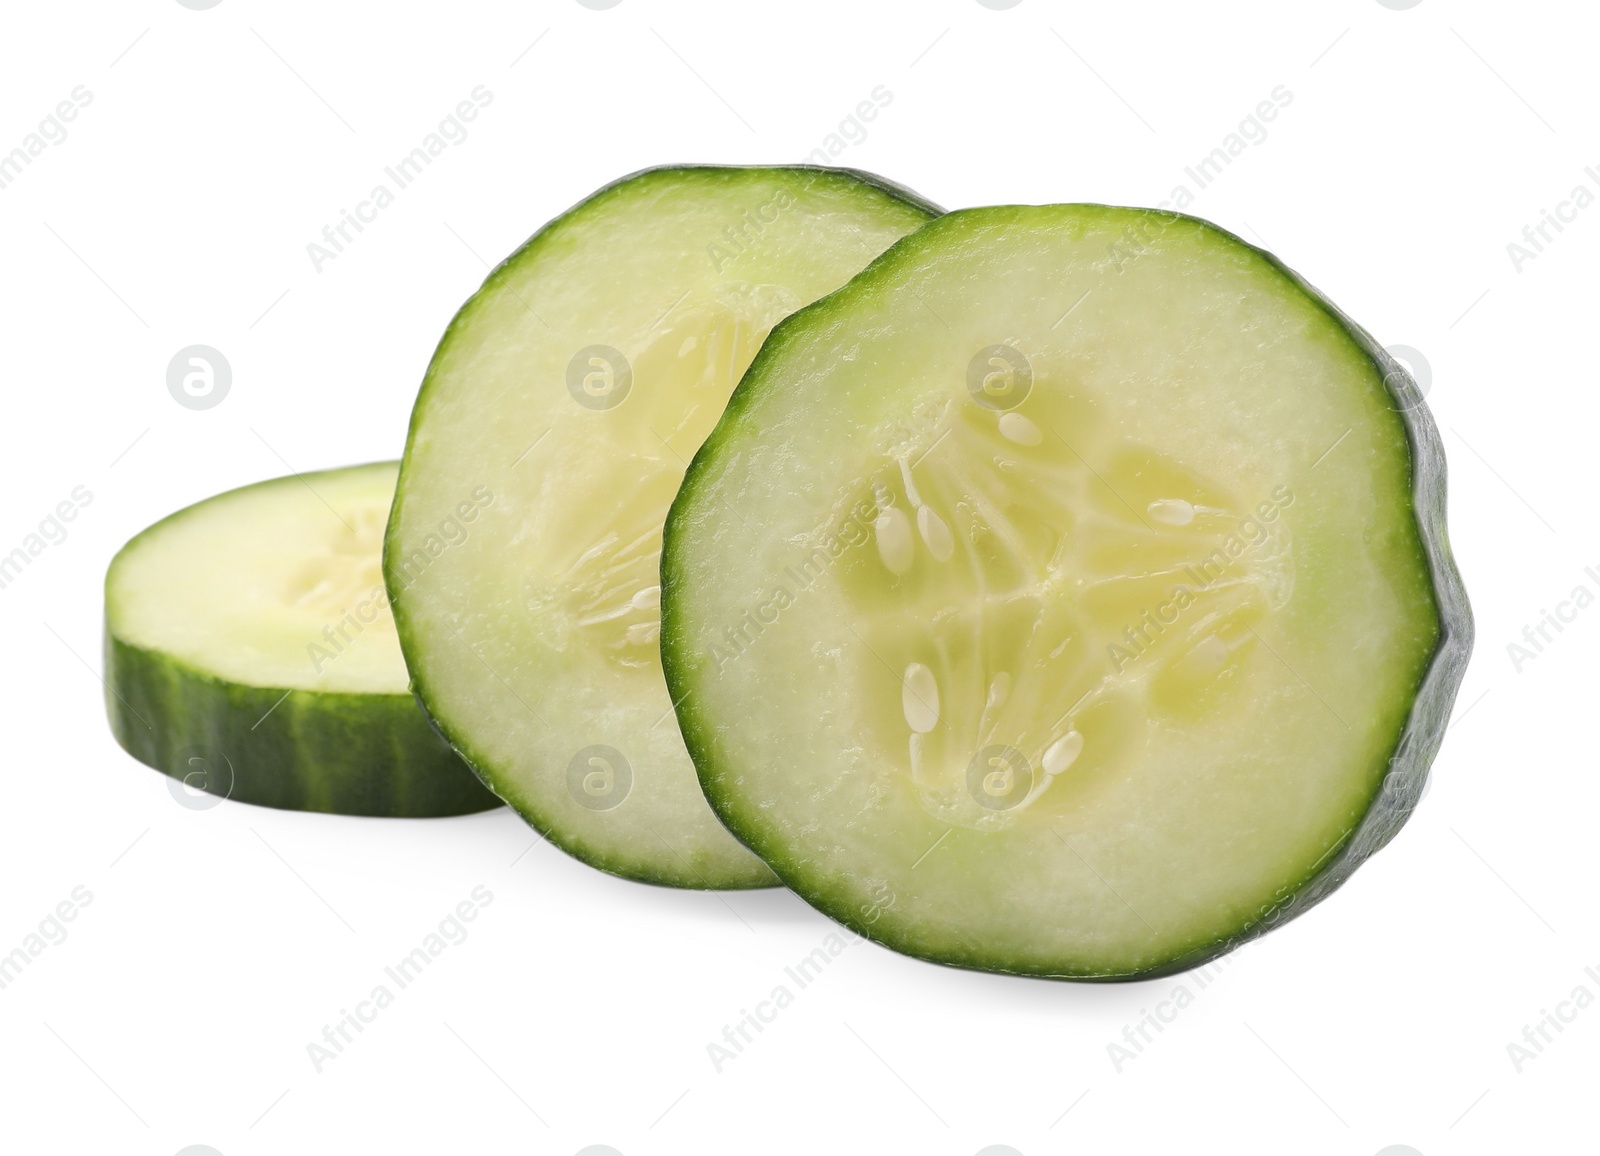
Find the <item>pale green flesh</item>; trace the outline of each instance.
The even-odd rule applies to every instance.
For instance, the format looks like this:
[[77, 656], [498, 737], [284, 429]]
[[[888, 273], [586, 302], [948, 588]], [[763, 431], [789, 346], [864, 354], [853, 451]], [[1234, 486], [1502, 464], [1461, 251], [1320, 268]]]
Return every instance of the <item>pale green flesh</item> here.
[[168, 655], [223, 680], [249, 686], [337, 693], [405, 694], [408, 675], [388, 606], [381, 571], [381, 544], [399, 467], [390, 462], [281, 479], [232, 491], [192, 506], [145, 531], [117, 557], [107, 585], [108, 627], [121, 642]]
[[[458, 316], [438, 349], [419, 398], [387, 544], [386, 570], [417, 691], [439, 726], [493, 788], [558, 845], [598, 867], [632, 877], [686, 887], [772, 886], [772, 872], [719, 824], [700, 792], [663, 680], [658, 653], [661, 525], [685, 469], [769, 329], [784, 315], [835, 289], [895, 240], [927, 220], [926, 210], [848, 175], [789, 169], [684, 169], [649, 172], [603, 192], [551, 226], [497, 271]], [[569, 369], [576, 360], [580, 390], [598, 401], [619, 381], [615, 370], [577, 354], [597, 344], [618, 350], [631, 367], [631, 389], [614, 408], [586, 408], [568, 388]], [[494, 501], [462, 541], [446, 547], [437, 536], [458, 501], [481, 485]]]
[[[728, 825], [811, 902], [896, 948], [947, 962], [1034, 974], [1118, 976], [1154, 969], [1247, 929], [1337, 850], [1371, 804], [1439, 630], [1410, 498], [1409, 449], [1379, 372], [1345, 329], [1267, 257], [1195, 221], [1087, 206], [966, 211], [943, 217], [773, 336], [686, 481], [668, 529], [665, 646], [673, 690], [707, 793]], [[1004, 359], [978, 358], [993, 409], [968, 392], [968, 368], [981, 349], [1001, 344], [1022, 352], [1032, 370], [1031, 393], [1013, 407]]]

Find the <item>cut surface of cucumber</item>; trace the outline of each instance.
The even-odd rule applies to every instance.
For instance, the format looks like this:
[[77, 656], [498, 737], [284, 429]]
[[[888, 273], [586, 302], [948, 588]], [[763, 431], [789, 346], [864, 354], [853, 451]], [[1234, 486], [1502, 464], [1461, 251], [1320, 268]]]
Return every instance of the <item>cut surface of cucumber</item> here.
[[294, 476], [236, 489], [186, 508], [137, 535], [113, 560], [106, 578], [106, 700], [114, 735], [132, 755], [197, 791], [279, 808], [380, 816], [417, 817], [471, 813], [500, 805], [430, 725], [411, 694], [381, 575], [381, 540], [399, 468], [392, 462]]
[[1008, 973], [1106, 979], [1152, 976], [1196, 965], [1320, 900], [1398, 829], [1419, 795], [1471, 647], [1471, 617], [1444, 539], [1443, 452], [1415, 385], [1373, 340], [1269, 255], [1193, 217], [1085, 205], [980, 209], [950, 213], [897, 244], [847, 286], [776, 328], [688, 472], [667, 524], [663, 562], [663, 654], [669, 686], [708, 799], [727, 825], [811, 904], [882, 944], [929, 960]]
[[[837, 288], [897, 239], [923, 224], [936, 210], [877, 179], [842, 169], [699, 167], [651, 170], [610, 185], [550, 224], [496, 269], [456, 316], [434, 355], [417, 400], [385, 548], [385, 572], [417, 693], [436, 723], [492, 787], [553, 843], [593, 866], [630, 878], [685, 887], [742, 888], [775, 885], [770, 870], [722, 827], [702, 797], [662, 677], [659, 654], [659, 560], [662, 523], [681, 476], [770, 327], [792, 311]], [[496, 500], [459, 544], [447, 545], [438, 533], [463, 497], [482, 485]]]

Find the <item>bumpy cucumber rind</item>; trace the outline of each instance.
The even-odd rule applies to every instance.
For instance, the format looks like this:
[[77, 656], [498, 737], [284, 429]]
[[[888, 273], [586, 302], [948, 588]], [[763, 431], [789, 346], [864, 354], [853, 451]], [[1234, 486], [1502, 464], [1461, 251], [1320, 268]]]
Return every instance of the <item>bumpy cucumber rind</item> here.
[[124, 642], [108, 630], [105, 651], [108, 714], [115, 739], [136, 759], [184, 783], [192, 791], [205, 791], [242, 802], [283, 809], [384, 817], [435, 817], [480, 812], [500, 805], [430, 726], [409, 695], [336, 693], [247, 686], [219, 679], [170, 656]]
[[[701, 475], [712, 471], [721, 441], [745, 405], [763, 387], [764, 376], [790, 336], [826, 317], [859, 288], [922, 243], [928, 228], [898, 240], [842, 288], [789, 316], [775, 327], [730, 398], [723, 417], [692, 460], [666, 520], [661, 565], [663, 667], [685, 740], [711, 808], [736, 837], [769, 864], [780, 879], [830, 918], [891, 949], [940, 965], [1043, 978], [1114, 982], [1154, 979], [1198, 968], [1298, 916], [1330, 896], [1362, 864], [1396, 836], [1421, 799], [1431, 763], [1439, 751], [1472, 650], [1474, 622], [1465, 588], [1449, 547], [1446, 525], [1446, 460], [1438, 430], [1415, 379], [1376, 339], [1276, 256], [1203, 219], [1167, 211], [1147, 210], [1148, 216], [1164, 222], [1188, 221], [1262, 255], [1347, 332], [1379, 371], [1406, 433], [1411, 459], [1411, 506], [1432, 586], [1438, 624], [1437, 641], [1391, 751], [1388, 770], [1344, 840], [1305, 878], [1289, 887], [1232, 934], [1204, 943], [1151, 967], [1115, 974], [1022, 967], [988, 956], [981, 945], [965, 944], [930, 952], [889, 937], [851, 902], [807, 885], [806, 865], [768, 843], [742, 820], [719, 782], [711, 739], [717, 723], [698, 714], [693, 698], [687, 634], [676, 628], [672, 607], [686, 592], [676, 564], [678, 531], [692, 522], [691, 507]], [[1002, 208], [959, 210], [940, 218], [946, 228], [965, 216], [1006, 211]]]
[[[819, 176], [842, 176], [883, 193], [925, 213], [931, 218], [941, 216], [945, 210], [903, 185], [866, 170], [810, 164], [751, 166], [707, 164], [668, 164], [647, 167], [617, 178], [555, 216], [490, 271], [483, 284], [463, 306], [456, 317], [465, 314], [472, 300], [493, 284], [502, 270], [514, 265], [549, 233], [575, 212], [592, 206], [619, 189], [643, 178], [689, 171], [708, 171], [735, 174], [764, 168], [813, 173]], [[436, 351], [444, 346], [446, 340], [442, 337]]]
[[[1431, 579], [1439, 629], [1435, 647], [1389, 759], [1389, 768], [1363, 815], [1340, 848], [1317, 871], [1241, 932], [1145, 974], [1125, 978], [1152, 978], [1194, 968], [1298, 916], [1331, 895], [1363, 863], [1394, 838], [1420, 802], [1431, 765], [1442, 744], [1473, 647], [1475, 626], [1465, 587], [1449, 546], [1446, 522], [1447, 496], [1446, 460], [1439, 432], [1415, 379], [1375, 338], [1276, 256], [1251, 245], [1348, 331], [1381, 373], [1405, 429], [1411, 456], [1411, 504]], [[1243, 246], [1248, 242], [1206, 223]]]
[[[864, 170], [807, 164], [768, 166], [736, 166], [705, 164], [647, 166], [609, 183], [551, 219], [490, 271], [481, 285], [461, 306], [439, 340], [412, 411], [395, 499], [391, 507], [384, 549], [384, 574], [403, 651], [414, 646], [404, 597], [406, 582], [397, 541], [406, 492], [406, 475], [426, 407], [434, 365], [460, 327], [509, 271], [537, 252], [542, 242], [575, 212], [590, 208], [624, 186], [653, 175], [702, 170], [736, 173], [762, 168], [809, 172], [826, 178], [845, 177], [909, 205], [933, 219], [945, 211], [904, 186]], [[647, 869], [570, 838], [555, 824], [514, 806], [523, 819], [553, 846], [599, 870], [632, 881], [684, 889], [749, 890], [776, 886], [772, 872], [761, 868], [741, 877], [722, 872], [710, 880], [701, 863], [680, 859], [669, 866]], [[497, 783], [486, 759], [476, 753], [468, 737], [449, 726], [430, 706], [432, 695], [425, 676], [413, 668], [412, 687], [435, 735], [447, 741], [490, 791], [505, 798], [511, 792]]]

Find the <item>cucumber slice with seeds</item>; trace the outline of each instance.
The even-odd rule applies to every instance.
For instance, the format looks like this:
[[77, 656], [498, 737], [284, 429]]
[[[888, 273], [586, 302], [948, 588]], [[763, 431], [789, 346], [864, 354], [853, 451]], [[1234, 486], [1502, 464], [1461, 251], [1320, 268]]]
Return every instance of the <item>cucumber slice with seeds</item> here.
[[1443, 536], [1443, 452], [1413, 382], [1364, 332], [1268, 255], [1194, 218], [1093, 205], [956, 211], [900, 242], [847, 286], [776, 328], [690, 469], [667, 522], [663, 563], [663, 655], [669, 685], [707, 796], [726, 824], [808, 902], [896, 950], [958, 966], [1058, 977], [1132, 979], [1188, 968], [1306, 909], [1392, 836], [1419, 795], [1471, 647], [1471, 617]]
[[[686, 887], [741, 888], [774, 885], [772, 873], [721, 826], [702, 798], [660, 671], [658, 603], [661, 525], [683, 471], [774, 322], [839, 286], [891, 243], [924, 223], [935, 210], [901, 190], [850, 171], [797, 167], [652, 169], [604, 189], [541, 231], [494, 272], [453, 321], [433, 359], [417, 401], [386, 547], [386, 576], [396, 599], [401, 638], [420, 698], [438, 724], [490, 785], [551, 841], [589, 864], [634, 879]], [[498, 495], [466, 543], [430, 560], [428, 537], [464, 493], [481, 483]]]
[[180, 798], [196, 806], [200, 791], [276, 808], [399, 817], [454, 815], [490, 809], [500, 804], [429, 725], [411, 694], [380, 574], [381, 540], [399, 464], [382, 463], [280, 479], [237, 489], [186, 508], [142, 532], [119, 552], [107, 572], [105, 657], [108, 712], [115, 737], [134, 757], [186, 784]]

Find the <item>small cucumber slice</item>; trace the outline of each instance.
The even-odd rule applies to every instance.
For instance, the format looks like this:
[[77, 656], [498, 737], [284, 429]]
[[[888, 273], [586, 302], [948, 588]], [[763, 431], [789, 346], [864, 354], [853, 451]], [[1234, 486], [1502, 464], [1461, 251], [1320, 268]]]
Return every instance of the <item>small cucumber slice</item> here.
[[113, 733], [129, 754], [197, 790], [277, 808], [378, 816], [423, 817], [480, 812], [500, 804], [432, 728], [412, 696], [380, 573], [381, 540], [399, 464], [380, 463], [274, 480], [227, 492], [177, 512], [134, 537], [113, 559], [106, 578], [106, 699]]
[[[932, 207], [874, 178], [840, 169], [697, 167], [650, 170], [608, 186], [546, 227], [495, 270], [455, 317], [433, 357], [416, 404], [386, 545], [386, 575], [418, 695], [437, 724], [491, 786], [552, 842], [586, 862], [624, 877], [685, 887], [746, 888], [774, 885], [772, 873], [721, 826], [701, 795], [660, 670], [658, 604], [661, 524], [685, 468], [770, 328], [788, 313], [837, 288], [893, 242], [930, 219]], [[445, 549], [438, 533], [464, 498], [482, 485], [497, 496], [462, 544]]]
[[1309, 907], [1389, 839], [1415, 804], [1471, 648], [1471, 617], [1444, 539], [1443, 452], [1414, 382], [1363, 332], [1270, 256], [1192, 217], [1081, 205], [967, 210], [946, 215], [893, 247], [847, 286], [777, 326], [689, 470], [667, 523], [663, 564], [663, 654], [669, 685], [707, 796], [726, 824], [811, 904], [890, 948], [958, 966], [1059, 977], [1132, 978], [1188, 968]]

